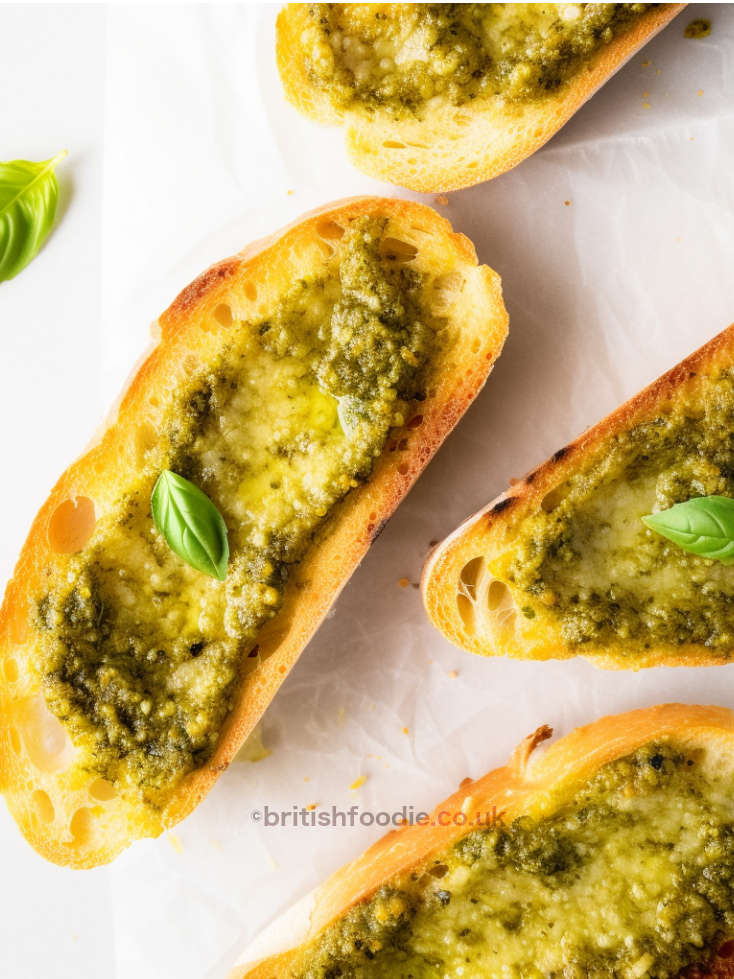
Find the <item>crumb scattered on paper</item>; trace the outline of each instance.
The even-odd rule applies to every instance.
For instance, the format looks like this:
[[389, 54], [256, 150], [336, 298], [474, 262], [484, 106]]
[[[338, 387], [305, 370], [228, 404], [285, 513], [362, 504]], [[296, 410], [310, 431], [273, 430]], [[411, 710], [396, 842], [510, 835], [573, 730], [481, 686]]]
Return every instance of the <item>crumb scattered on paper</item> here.
[[448, 196], [444, 195], [440, 195], [435, 198], [436, 205], [441, 206], [447, 206], [449, 202]]
[[350, 786], [350, 790], [355, 790], [359, 789], [363, 785], [364, 785], [367, 779], [367, 775], [360, 775]]
[[176, 834], [172, 832], [167, 832], [167, 838], [169, 842], [175, 851], [179, 854], [183, 852], [183, 846], [179, 838]]
[[402, 728], [402, 732], [404, 735], [408, 735], [409, 731], [408, 727], [404, 727]]
[[710, 36], [712, 28], [711, 21], [706, 18], [696, 18], [687, 25], [684, 30], [684, 37], [691, 39], [698, 39]]
[[402, 588], [406, 588], [410, 583], [409, 579], [404, 577], [401, 577], [398, 582], [399, 586]]
[[448, 676], [448, 677], [453, 679], [457, 678], [459, 674], [457, 670], [453, 670], [449, 671]]
[[258, 762], [270, 756], [271, 750], [266, 747], [263, 740], [262, 727], [259, 723], [253, 730], [233, 759], [234, 762]]

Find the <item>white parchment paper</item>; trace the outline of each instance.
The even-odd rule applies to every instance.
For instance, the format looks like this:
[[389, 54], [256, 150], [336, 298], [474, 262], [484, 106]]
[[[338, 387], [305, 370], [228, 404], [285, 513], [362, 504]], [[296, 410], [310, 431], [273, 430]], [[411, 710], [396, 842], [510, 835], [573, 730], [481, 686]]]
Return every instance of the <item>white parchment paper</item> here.
[[[430, 540], [440, 539], [475, 509], [734, 319], [734, 10], [731, 5], [693, 5], [613, 79], [544, 149], [508, 175], [433, 204], [475, 242], [481, 260], [501, 272], [511, 321], [509, 342], [482, 394], [376, 543], [265, 715], [261, 730], [270, 755], [262, 761], [234, 763], [199, 809], [169, 837], [136, 844], [111, 867], [86, 876], [106, 899], [108, 975], [128, 979], [220, 979], [262, 927], [381, 834], [377, 827], [265, 828], [251, 812], [314, 805], [366, 811], [431, 808], [467, 775], [476, 776], [503, 762], [518, 741], [543, 722], [562, 733], [602, 715], [667, 700], [734, 705], [734, 667], [605, 673], [583, 662], [520, 663], [479, 659], [453, 648], [427, 624], [415, 587]], [[405, 194], [358, 174], [346, 159], [339, 132], [312, 125], [285, 104], [272, 61], [275, 6], [148, 6], [116, 6], [106, 11], [103, 76], [89, 81], [104, 88], [101, 289], [101, 385], [110, 402], [147, 339], [147, 325], [203, 267], [327, 200], [362, 192]], [[710, 16], [714, 33], [705, 40], [684, 40], [683, 27], [695, 16]], [[52, 976], [69, 975], [57, 961]]]

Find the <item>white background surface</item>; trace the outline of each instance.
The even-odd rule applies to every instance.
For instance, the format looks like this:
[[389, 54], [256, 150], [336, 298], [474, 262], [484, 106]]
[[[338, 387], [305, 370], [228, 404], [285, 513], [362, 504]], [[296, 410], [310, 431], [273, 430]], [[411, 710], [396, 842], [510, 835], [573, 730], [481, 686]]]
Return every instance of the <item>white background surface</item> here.
[[[436, 804], [467, 774], [475, 776], [502, 762], [519, 739], [544, 721], [563, 732], [603, 714], [666, 700], [734, 704], [734, 667], [605, 674], [583, 662], [534, 664], [481, 660], [452, 648], [426, 624], [416, 589], [397, 586], [401, 576], [416, 582], [429, 540], [441, 537], [478, 506], [734, 319], [734, 8], [696, 4], [637, 56], [538, 155], [492, 183], [453, 195], [439, 209], [476, 242], [480, 258], [501, 272], [511, 321], [510, 338], [487, 387], [375, 545], [264, 718], [267, 760], [234, 764], [202, 806], [169, 838], [138, 843], [110, 868], [76, 873], [47, 865], [28, 848], [5, 811], [0, 811], [0, 977], [11, 979], [219, 979], [249, 940], [273, 917], [375, 838], [376, 829], [263, 829], [248, 818], [252, 808], [318, 804], [390, 810]], [[33, 515], [59, 472], [82, 449], [147, 339], [147, 325], [204, 266], [332, 197], [391, 190], [353, 171], [342, 151], [340, 134], [303, 121], [282, 99], [272, 61], [274, 7], [186, 6], [59, 6], [0, 6], [0, 159], [48, 157], [66, 146], [59, 225], [39, 258], [13, 282], [0, 285], [0, 403], [4, 456], [0, 577], [7, 578]], [[711, 16], [715, 30], [707, 40], [684, 40], [682, 27], [696, 15]], [[357, 792], [348, 787], [361, 774], [368, 778]]]

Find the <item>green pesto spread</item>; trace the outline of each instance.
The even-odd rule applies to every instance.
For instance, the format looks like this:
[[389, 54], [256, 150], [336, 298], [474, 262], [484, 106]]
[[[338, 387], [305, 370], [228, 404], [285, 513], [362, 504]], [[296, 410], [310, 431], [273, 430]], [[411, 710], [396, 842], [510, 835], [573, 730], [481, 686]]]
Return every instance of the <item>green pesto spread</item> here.
[[532, 102], [542, 100], [565, 84], [597, 50], [609, 43], [651, 4], [494, 4], [468, 3], [464, 4], [307, 4], [308, 26], [301, 35], [307, 75], [314, 86], [324, 92], [337, 112], [356, 108], [389, 110], [396, 116], [407, 113], [418, 115], [431, 109], [433, 99], [445, 100], [457, 107], [473, 100], [497, 96], [511, 102]]
[[564, 638], [570, 643], [602, 645], [624, 651], [626, 644], [643, 645], [698, 643], [724, 655], [734, 647], [734, 568], [686, 552], [645, 527], [640, 517], [694, 497], [713, 495], [734, 496], [734, 369], [729, 369], [701, 378], [690, 397], [680, 396], [664, 414], [607, 440], [593, 462], [547, 496], [538, 512], [524, 522], [509, 550], [489, 568], [508, 584], [521, 610], [539, 618], [550, 617], [561, 625]]
[[374, 895], [327, 928], [306, 953], [304, 963], [288, 975], [293, 979], [454, 979], [670, 979], [692, 964], [703, 964], [734, 931], [734, 778], [711, 765], [700, 751], [690, 752], [662, 740], [608, 765], [548, 814], [474, 830], [412, 873], [391, 879]]
[[[48, 706], [67, 728], [89, 769], [152, 800], [211, 757], [243, 670], [256, 667], [258, 633], [280, 607], [292, 567], [301, 560], [334, 506], [353, 488], [368, 477], [392, 427], [408, 422], [411, 401], [422, 399], [429, 360], [440, 345], [441, 322], [430, 315], [421, 302], [426, 276], [391, 254], [383, 221], [359, 218], [337, 244], [328, 274], [295, 282], [267, 319], [252, 323], [237, 321], [223, 331], [218, 358], [203, 371], [194, 371], [185, 390], [174, 390], [166, 425], [132, 486], [122, 486], [119, 510], [100, 520], [86, 549], [65, 559], [37, 608], [38, 658]], [[226, 582], [198, 573], [175, 556], [152, 524], [149, 495], [162, 468], [169, 468], [199, 485], [221, 511], [229, 531], [231, 557]]]

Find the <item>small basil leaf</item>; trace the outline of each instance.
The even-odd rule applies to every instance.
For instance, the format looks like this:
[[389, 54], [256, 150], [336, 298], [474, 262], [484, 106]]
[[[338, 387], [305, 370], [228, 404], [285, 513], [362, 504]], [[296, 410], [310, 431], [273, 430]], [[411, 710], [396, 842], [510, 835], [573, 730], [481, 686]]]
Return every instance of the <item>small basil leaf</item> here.
[[67, 155], [64, 151], [52, 159], [40, 162], [18, 160], [0, 164], [0, 282], [12, 279], [35, 257], [49, 234], [55, 216], [58, 198], [58, 184], [54, 167]]
[[221, 581], [226, 579], [229, 551], [227, 527], [221, 514], [209, 498], [195, 485], [183, 477], [169, 470], [163, 470], [156, 483], [150, 500], [154, 524], [164, 537], [171, 550], [192, 567]]
[[725, 564], [734, 563], [734, 499], [721, 496], [710, 496], [692, 499], [675, 505], [663, 511], [642, 517], [643, 522], [651, 529], [670, 540], [686, 551], [705, 558], [717, 560]]

